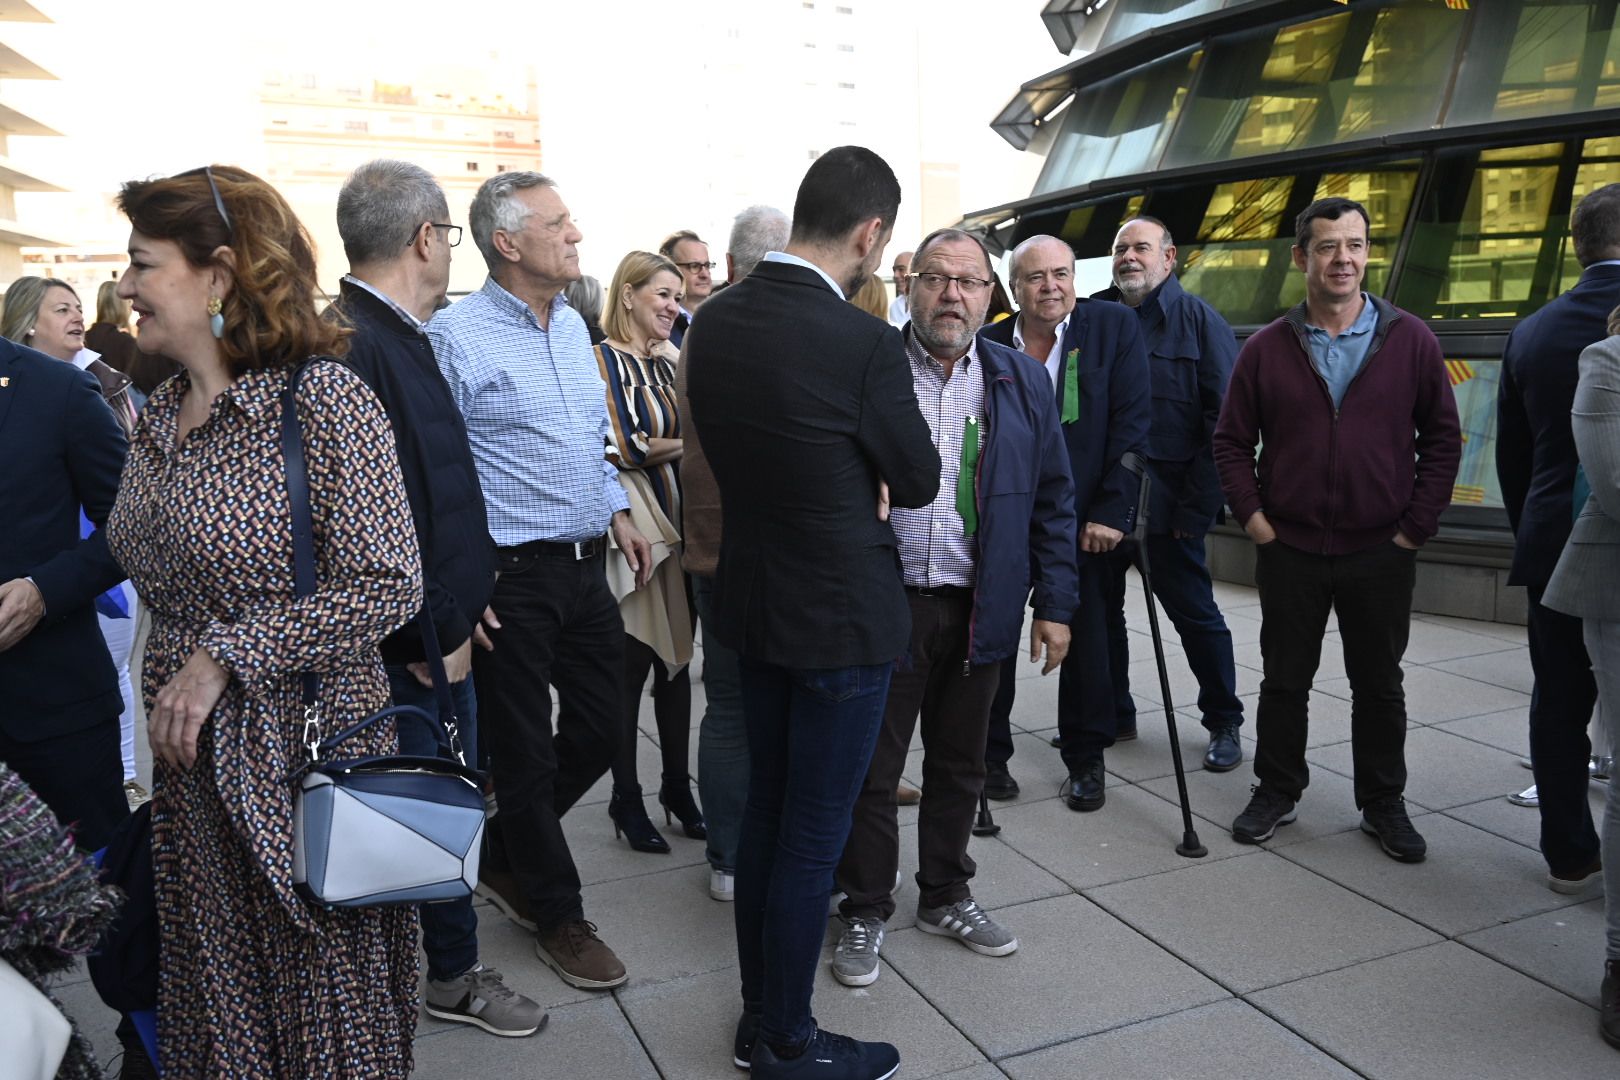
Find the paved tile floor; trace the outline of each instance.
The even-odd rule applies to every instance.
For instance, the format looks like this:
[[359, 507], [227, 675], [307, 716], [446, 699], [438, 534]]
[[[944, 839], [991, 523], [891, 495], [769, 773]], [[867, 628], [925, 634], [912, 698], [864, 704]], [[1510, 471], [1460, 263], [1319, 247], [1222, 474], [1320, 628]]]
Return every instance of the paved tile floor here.
[[[820, 972], [814, 1010], [828, 1029], [897, 1043], [905, 1079], [1072, 1078], [1557, 1077], [1561, 1080], [1620, 1076], [1620, 1057], [1595, 1034], [1604, 919], [1600, 894], [1565, 897], [1549, 891], [1536, 845], [1537, 815], [1504, 799], [1532, 782], [1523, 767], [1530, 672], [1523, 628], [1418, 616], [1407, 661], [1409, 803], [1431, 851], [1423, 865], [1395, 864], [1358, 830], [1350, 783], [1349, 690], [1331, 633], [1312, 702], [1311, 785], [1296, 822], [1263, 848], [1233, 844], [1227, 828], [1248, 797], [1250, 766], [1219, 776], [1196, 768], [1205, 741], [1192, 704], [1197, 690], [1172, 634], [1165, 647], [1197, 830], [1210, 855], [1195, 862], [1173, 852], [1181, 830], [1161, 697], [1140, 589], [1129, 598], [1141, 739], [1110, 751], [1108, 805], [1095, 814], [1070, 813], [1056, 796], [1065, 770], [1046, 741], [1055, 726], [1056, 676], [1041, 680], [1033, 667], [1020, 679], [1014, 771], [1024, 790], [1018, 801], [996, 805], [1000, 836], [973, 840], [977, 897], [1020, 936], [1022, 949], [1008, 958], [985, 958], [914, 929], [915, 811], [902, 811], [904, 883], [877, 984], [851, 991]], [[482, 957], [550, 1009], [550, 1025], [539, 1037], [510, 1041], [425, 1018], [418, 1032], [418, 1077], [701, 1078], [734, 1076], [728, 1053], [738, 1000], [730, 908], [707, 898], [703, 845], [668, 829], [672, 855], [637, 855], [611, 835], [605, 779], [565, 821], [585, 883], [586, 910], [631, 970], [630, 984], [609, 996], [569, 989], [534, 958], [529, 937], [481, 904]], [[1251, 589], [1220, 585], [1217, 591], [1235, 634], [1240, 691], [1251, 714], [1260, 678], [1257, 598]], [[62, 990], [106, 1057], [113, 1056], [112, 1017], [80, 978]], [[644, 783], [659, 775], [655, 728], [646, 708], [639, 756]], [[908, 779], [920, 783], [920, 753], [913, 751]], [[695, 682], [694, 727], [701, 714], [702, 682]], [[829, 921], [828, 956], [840, 924]]]

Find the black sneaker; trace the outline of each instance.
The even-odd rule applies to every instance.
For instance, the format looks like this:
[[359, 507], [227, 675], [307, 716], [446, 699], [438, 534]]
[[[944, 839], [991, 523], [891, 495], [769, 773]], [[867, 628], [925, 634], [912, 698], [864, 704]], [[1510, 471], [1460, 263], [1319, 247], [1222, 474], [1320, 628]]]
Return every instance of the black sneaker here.
[[1365, 805], [1360, 827], [1363, 832], [1377, 837], [1386, 854], [1400, 862], [1415, 863], [1423, 861], [1426, 856], [1426, 842], [1412, 825], [1401, 796], [1387, 796]]
[[895, 1047], [886, 1043], [864, 1042], [825, 1031], [817, 1027], [805, 1048], [794, 1058], [779, 1058], [764, 1040], [755, 1041], [752, 1060], [752, 1075], [758, 1080], [888, 1080], [898, 1071], [900, 1057]]
[[736, 1068], [750, 1070], [754, 1047], [757, 1038], [760, 1019], [758, 1015], [744, 1012], [738, 1022], [734, 1038], [734, 1052], [733, 1063]]
[[1241, 843], [1259, 844], [1272, 838], [1277, 827], [1295, 821], [1297, 816], [1296, 803], [1284, 795], [1262, 785], [1251, 786], [1252, 797], [1246, 808], [1234, 821], [1232, 828], [1233, 839]]
[[986, 762], [986, 779], [983, 788], [985, 796], [990, 799], [1001, 801], [1017, 798], [1020, 793], [1020, 788], [1015, 778], [1011, 776], [1008, 764], [1004, 762]]
[[1620, 959], [1608, 959], [1605, 965], [1605, 976], [1600, 987], [1600, 1034], [1607, 1043], [1620, 1050]]

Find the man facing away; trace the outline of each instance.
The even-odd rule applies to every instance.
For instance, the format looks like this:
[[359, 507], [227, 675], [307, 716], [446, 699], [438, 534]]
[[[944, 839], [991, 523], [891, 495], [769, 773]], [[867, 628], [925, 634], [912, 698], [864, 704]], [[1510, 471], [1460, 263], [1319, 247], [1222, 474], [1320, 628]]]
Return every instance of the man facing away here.
[[1336, 612], [1351, 691], [1355, 799], [1365, 831], [1399, 862], [1419, 862], [1427, 844], [1412, 825], [1404, 805], [1406, 715], [1400, 663], [1408, 640], [1417, 548], [1436, 534], [1440, 512], [1448, 505], [1462, 449], [1457, 411], [1438, 342], [1421, 320], [1363, 291], [1370, 219], [1361, 203], [1338, 197], [1316, 200], [1298, 215], [1293, 260], [1306, 279], [1306, 300], [1246, 340], [1238, 356], [1213, 443], [1227, 503], [1256, 546], [1256, 578], [1261, 602], [1263, 677], [1257, 711], [1254, 797], [1232, 825], [1237, 841], [1260, 844], [1293, 819], [1309, 778], [1305, 757], [1309, 696], [1330, 609]]
[[1572, 288], [1524, 320], [1510, 335], [1503, 356], [1498, 396], [1496, 461], [1504, 502], [1516, 540], [1508, 584], [1527, 586], [1529, 650], [1534, 678], [1529, 714], [1529, 737], [1541, 825], [1540, 845], [1553, 891], [1575, 894], [1602, 877], [1599, 841], [1587, 797], [1591, 746], [1587, 731], [1598, 693], [1579, 618], [1543, 606], [1542, 599], [1580, 508], [1573, 502], [1578, 460], [1571, 419], [1583, 349], [1605, 338], [1608, 315], [1620, 302], [1620, 184], [1610, 184], [1585, 196], [1572, 214], [1571, 239], [1583, 274]]
[[[439, 370], [424, 326], [444, 300], [450, 274], [451, 248], [461, 239], [440, 186], [424, 168], [402, 161], [376, 160], [360, 167], [348, 179], [338, 195], [337, 222], [350, 268], [332, 312], [354, 329], [346, 360], [377, 395], [390, 418], [422, 556], [425, 603], [434, 625], [456, 715], [442, 717], [426, 661], [425, 644], [414, 620], [380, 643], [395, 706], [416, 706], [442, 723], [455, 722], [466, 761], [476, 765], [476, 701], [470, 671], [474, 637], [487, 642], [480, 620], [494, 588], [496, 568], [484, 502], [462, 418]], [[539, 1005], [506, 987], [499, 972], [478, 963], [477, 919], [470, 897], [420, 907], [423, 948], [429, 964], [424, 1006], [435, 1017], [474, 1025], [502, 1037], [530, 1035], [544, 1025], [547, 1015]], [[436, 727], [407, 714], [398, 721], [400, 754], [439, 757], [441, 737]]]
[[[1231, 634], [1215, 600], [1203, 540], [1224, 504], [1210, 443], [1238, 347], [1231, 327], [1210, 305], [1185, 291], [1175, 274], [1177, 251], [1167, 227], [1158, 219], [1140, 216], [1123, 224], [1113, 243], [1113, 287], [1095, 296], [1119, 300], [1139, 315], [1148, 352], [1153, 394], [1147, 456], [1153, 472], [1146, 544], [1154, 592], [1175, 627], [1199, 687], [1198, 707], [1210, 737], [1203, 764], [1210, 771], [1229, 772], [1243, 762], [1239, 731], [1242, 721]], [[1128, 642], [1122, 603], [1108, 612], [1112, 648], [1128, 663]], [[1115, 697], [1129, 699], [1128, 683], [1115, 686]]]
[[1013, 349], [975, 339], [991, 299], [990, 256], [976, 237], [947, 228], [925, 237], [916, 250], [905, 344], [915, 393], [942, 460], [939, 493], [929, 506], [891, 511], [912, 619], [909, 655], [894, 674], [872, 763], [855, 806], [852, 830], [837, 873], [845, 927], [831, 963], [834, 977], [847, 986], [867, 986], [879, 977], [879, 953], [887, 921], [894, 915], [900, 848], [895, 792], [921, 711], [924, 788], [918, 819], [918, 930], [956, 939], [981, 955], [1004, 956], [1016, 951], [1019, 942], [974, 900], [969, 886], [977, 869], [967, 850], [984, 776], [985, 735], [1002, 660], [1019, 652], [1024, 598], [1033, 583], [1030, 656], [1045, 654], [1044, 674], [1056, 669], [1066, 655], [1077, 596], [1073, 487], [1055, 401], [1044, 369]]
[[[706, 708], [699, 729], [698, 782], [707, 825], [707, 856], [710, 866], [710, 896], [725, 903], [734, 900], [737, 848], [748, 785], [749, 761], [746, 729], [743, 718], [737, 654], [709, 629], [714, 623], [714, 578], [719, 556], [721, 517], [720, 495], [692, 424], [686, 390], [686, 364], [682, 362], [676, 376], [683, 440], [681, 471], [684, 510], [682, 565], [690, 577], [694, 602], [703, 634], [702, 676]], [[759, 204], [741, 211], [734, 220], [726, 255], [729, 284], [736, 284], [753, 271], [767, 252], [781, 250], [789, 244], [790, 224], [786, 214], [775, 208]]]
[[879, 731], [893, 663], [910, 641], [910, 618], [890, 525], [880, 517], [880, 483], [895, 506], [927, 506], [938, 492], [940, 461], [917, 403], [900, 334], [844, 300], [877, 266], [899, 208], [900, 189], [888, 164], [864, 147], [838, 147], [820, 155], [799, 185], [787, 251], [769, 253], [751, 275], [711, 300], [684, 347], [692, 419], [719, 489], [724, 518], [710, 630], [738, 652], [751, 767], [747, 804], [738, 848], [735, 914], [744, 1009], [732, 1055], [758, 1078], [801, 1077], [819, 1080], [880, 1080], [898, 1070], [899, 1055], [890, 1044], [858, 1042], [817, 1028], [809, 1004], [826, 923], [826, 902], [850, 826], [850, 815]]
[[911, 282], [910, 273], [914, 252], [904, 251], [897, 255], [891, 268], [895, 285], [896, 294], [889, 307], [888, 321], [897, 328], [903, 328], [910, 318], [909, 293]]
[[[1080, 603], [1073, 619], [1071, 649], [1061, 667], [1058, 700], [1059, 743], [1069, 776], [1064, 786], [1064, 803], [1074, 811], [1093, 812], [1105, 805], [1104, 751], [1117, 740], [1136, 737], [1136, 720], [1129, 694], [1116, 695], [1115, 686], [1128, 686], [1125, 661], [1110, 641], [1106, 613], [1122, 604], [1128, 560], [1118, 545], [1134, 527], [1139, 483], [1121, 461], [1125, 454], [1146, 452], [1151, 411], [1148, 364], [1139, 320], [1123, 306], [1090, 299], [1077, 301], [1074, 292], [1074, 253], [1065, 241], [1040, 234], [1017, 245], [1010, 266], [1020, 314], [981, 330], [981, 338], [1019, 350], [1043, 364], [1054, 391], [1075, 488]], [[1006, 765], [1013, 751], [1009, 719], [1014, 702], [1016, 656], [1005, 660], [987, 741], [987, 794], [1008, 798], [1018, 792]]]
[[692, 230], [680, 230], [665, 238], [658, 252], [676, 264], [682, 274], [685, 290], [680, 310], [672, 329], [670, 340], [678, 349], [693, 317], [703, 302], [710, 296], [713, 289], [712, 272], [716, 264], [710, 260], [708, 246]]
[[[482, 288], [435, 316], [427, 328], [438, 363], [465, 422], [500, 569], [491, 602], [490, 649], [474, 656], [474, 677], [498, 805], [491, 827], [485, 893], [520, 924], [537, 931], [536, 955], [573, 987], [605, 990], [625, 983], [626, 970], [584, 917], [579, 878], [559, 819], [608, 768], [619, 746], [624, 662], [623, 623], [604, 571], [608, 528], [641, 585], [650, 573], [650, 546], [630, 522], [627, 498], [603, 452], [610, 428], [602, 386], [583, 320], [565, 303], [561, 290], [580, 275], [576, 245], [582, 238], [552, 180], [538, 173], [514, 170], [483, 183], [469, 211], [471, 233], [491, 272]], [[551, 719], [551, 686], [556, 685], [560, 702], [555, 735]]]

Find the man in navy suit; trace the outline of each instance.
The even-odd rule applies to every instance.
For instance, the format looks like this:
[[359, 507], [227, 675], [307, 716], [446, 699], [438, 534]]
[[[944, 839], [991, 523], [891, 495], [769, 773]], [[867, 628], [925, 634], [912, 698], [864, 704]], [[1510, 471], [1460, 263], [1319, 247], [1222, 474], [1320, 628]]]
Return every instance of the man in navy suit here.
[[1530, 747], [1541, 816], [1541, 849], [1549, 869], [1549, 885], [1558, 892], [1576, 893], [1600, 876], [1599, 843], [1587, 798], [1590, 744], [1586, 731], [1598, 693], [1578, 618], [1545, 608], [1540, 601], [1571, 531], [1576, 510], [1573, 495], [1578, 458], [1570, 423], [1582, 349], [1605, 338], [1608, 315], [1620, 302], [1620, 184], [1611, 184], [1587, 195], [1576, 208], [1571, 221], [1572, 239], [1583, 273], [1574, 287], [1526, 319], [1512, 332], [1504, 352], [1499, 389], [1496, 459], [1503, 498], [1516, 539], [1509, 584], [1527, 586], [1529, 643], [1534, 682], [1530, 711]]
[[[69, 364], [0, 339], [0, 494], [0, 644], [0, 755], [74, 831], [80, 846], [90, 851], [104, 846], [129, 809], [122, 788], [119, 719], [123, 706], [115, 669], [97, 624], [94, 599], [126, 577], [109, 553], [103, 528], [113, 505], [127, 447], [124, 435], [92, 375]], [[97, 528], [88, 538], [80, 539], [80, 508]]]
[[[1151, 416], [1150, 370], [1138, 317], [1123, 305], [1074, 297], [1074, 251], [1059, 238], [1038, 235], [1022, 242], [1013, 252], [1010, 273], [1021, 314], [982, 330], [983, 338], [1018, 349], [1045, 365], [1054, 385], [1075, 487], [1075, 508], [1079, 529], [1079, 606], [1071, 626], [1073, 644], [1060, 672], [1058, 716], [1062, 756], [1070, 775], [1063, 794], [1067, 805], [1078, 812], [1099, 810], [1105, 802], [1103, 754], [1117, 739], [1135, 737], [1134, 708], [1127, 692], [1122, 699], [1113, 688], [1128, 685], [1125, 655], [1110, 646], [1106, 612], [1122, 603], [1129, 558], [1117, 547], [1135, 525], [1137, 479], [1119, 463], [1126, 452], [1146, 454]], [[1008, 798], [1018, 790], [1006, 767], [1012, 751], [1009, 718], [1014, 696], [1015, 660], [1003, 672], [986, 749], [986, 793]]]

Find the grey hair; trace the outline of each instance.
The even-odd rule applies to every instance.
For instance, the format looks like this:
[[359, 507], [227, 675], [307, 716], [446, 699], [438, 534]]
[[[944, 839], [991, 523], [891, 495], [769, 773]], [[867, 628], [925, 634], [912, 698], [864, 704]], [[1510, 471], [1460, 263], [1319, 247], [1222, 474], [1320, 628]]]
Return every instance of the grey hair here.
[[767, 205], [759, 204], [747, 208], [736, 215], [728, 242], [728, 253], [731, 257], [732, 271], [739, 280], [751, 273], [767, 252], [784, 249], [789, 240], [791, 225], [788, 215], [779, 209]]
[[449, 212], [445, 194], [435, 178], [423, 167], [399, 160], [377, 159], [360, 166], [348, 177], [338, 195], [336, 215], [338, 229], [350, 266], [361, 266], [394, 260], [410, 245], [425, 222], [443, 222]]
[[492, 176], [481, 185], [473, 200], [469, 213], [469, 225], [474, 241], [490, 269], [494, 270], [505, 261], [495, 247], [493, 238], [496, 231], [515, 233], [521, 230], [532, 211], [513, 197], [516, 192], [537, 187], [556, 187], [555, 181], [540, 173], [532, 171], [510, 171]]
[[1026, 239], [1017, 245], [1012, 251], [1009, 263], [1009, 270], [1011, 277], [1015, 280], [1020, 276], [1019, 265], [1023, 257], [1029, 249], [1044, 241], [1054, 241], [1068, 248], [1072, 270], [1075, 259], [1073, 249], [1068, 243], [1060, 238], [1046, 234], [1037, 234]]
[[569, 306], [579, 313], [588, 326], [600, 324], [603, 304], [603, 292], [601, 284], [595, 277], [586, 275], [568, 283], [563, 290]]
[[3, 310], [0, 310], [0, 336], [25, 345], [36, 324], [42, 301], [52, 287], [64, 288], [77, 299], [77, 292], [65, 281], [37, 276], [25, 276], [16, 279], [8, 286], [4, 295]]

